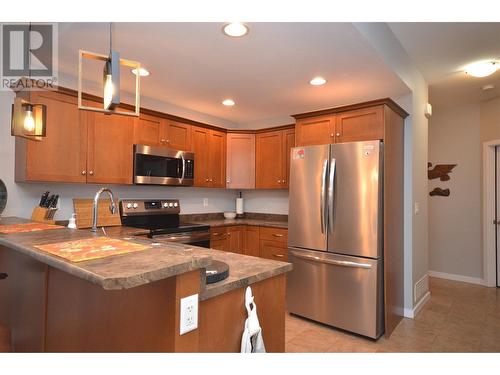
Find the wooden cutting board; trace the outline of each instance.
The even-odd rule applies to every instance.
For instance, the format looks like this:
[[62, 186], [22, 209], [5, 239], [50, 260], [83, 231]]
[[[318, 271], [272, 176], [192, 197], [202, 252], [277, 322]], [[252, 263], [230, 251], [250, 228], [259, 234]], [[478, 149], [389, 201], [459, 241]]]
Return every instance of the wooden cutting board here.
[[150, 248], [149, 246], [107, 237], [98, 237], [96, 238], [83, 239], [58, 243], [41, 245], [33, 246], [41, 250], [68, 260], [75, 262], [104, 258], [110, 256], [145, 250]]
[[31, 223], [24, 223], [14, 224], [0, 225], [0, 233], [3, 234], [21, 233], [39, 231], [43, 230], [62, 229], [65, 227], [61, 226], [53, 225], [42, 223], [33, 222]]
[[[78, 229], [85, 228], [92, 228], [93, 204], [93, 199], [73, 199], [74, 211], [76, 214], [76, 224]], [[109, 207], [110, 202], [109, 199], [101, 199], [98, 204], [98, 220], [97, 227], [120, 226], [121, 222], [119, 211], [118, 200], [115, 200], [116, 210], [116, 214], [111, 214]]]

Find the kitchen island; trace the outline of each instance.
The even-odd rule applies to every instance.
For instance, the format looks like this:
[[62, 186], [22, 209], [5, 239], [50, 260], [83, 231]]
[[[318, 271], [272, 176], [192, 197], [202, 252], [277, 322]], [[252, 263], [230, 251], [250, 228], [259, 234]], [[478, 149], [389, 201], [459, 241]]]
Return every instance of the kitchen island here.
[[[146, 238], [133, 237], [137, 229], [125, 227], [107, 228], [107, 236], [148, 246], [147, 250], [79, 262], [72, 262], [39, 250], [35, 246], [103, 236], [103, 233], [92, 233], [88, 230], [72, 230], [63, 228], [24, 233], [0, 234], [0, 271], [9, 274], [6, 279], [0, 281], [0, 324], [11, 329], [13, 351], [27, 352], [238, 352], [246, 313], [244, 302], [245, 287], [251, 284], [257, 307], [266, 347], [269, 352], [284, 352], [285, 286], [285, 273], [291, 270], [291, 264], [181, 244], [157, 243]], [[180, 299], [195, 294], [199, 295], [198, 329], [180, 336]], [[222, 260], [230, 266], [230, 277], [215, 284], [206, 285], [205, 270], [212, 260]], [[18, 218], [1, 218], [0, 225], [27, 222]]]

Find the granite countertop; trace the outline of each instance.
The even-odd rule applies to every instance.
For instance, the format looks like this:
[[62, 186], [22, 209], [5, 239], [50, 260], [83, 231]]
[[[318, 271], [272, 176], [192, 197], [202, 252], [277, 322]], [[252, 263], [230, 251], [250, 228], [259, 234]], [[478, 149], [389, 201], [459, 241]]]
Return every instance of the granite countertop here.
[[[55, 243], [102, 236], [103, 232], [93, 233], [86, 229], [79, 230], [64, 228], [12, 234], [0, 234], [0, 245], [20, 252], [48, 265], [101, 286], [107, 290], [114, 290], [131, 288], [191, 271], [207, 267], [213, 259], [224, 261], [230, 265], [230, 276], [226, 279], [215, 284], [205, 285], [205, 280], [203, 276], [200, 295], [202, 300], [211, 298], [235, 289], [290, 271], [293, 267], [288, 263], [282, 262], [175, 243], [156, 243], [152, 239], [132, 237], [143, 230], [121, 226], [105, 228], [109, 237], [122, 239], [151, 246], [151, 249], [99, 259], [79, 262], [71, 262], [59, 257], [51, 255], [34, 247], [35, 245]], [[30, 221], [18, 218], [0, 218], [0, 224], [12, 224]]]

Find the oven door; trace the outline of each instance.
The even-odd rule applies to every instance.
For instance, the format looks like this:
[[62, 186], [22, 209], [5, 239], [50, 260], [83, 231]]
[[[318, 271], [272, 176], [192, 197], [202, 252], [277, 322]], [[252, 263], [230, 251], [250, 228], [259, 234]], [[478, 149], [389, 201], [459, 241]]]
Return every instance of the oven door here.
[[175, 233], [169, 234], [155, 235], [153, 238], [154, 241], [161, 242], [173, 242], [192, 245], [201, 247], [210, 248], [210, 235], [209, 231], [191, 231], [189, 232]]
[[188, 152], [171, 150], [164, 147], [158, 147], [142, 145], [134, 145], [134, 183], [139, 184], [171, 185], [188, 186], [193, 185], [194, 179], [194, 154]]

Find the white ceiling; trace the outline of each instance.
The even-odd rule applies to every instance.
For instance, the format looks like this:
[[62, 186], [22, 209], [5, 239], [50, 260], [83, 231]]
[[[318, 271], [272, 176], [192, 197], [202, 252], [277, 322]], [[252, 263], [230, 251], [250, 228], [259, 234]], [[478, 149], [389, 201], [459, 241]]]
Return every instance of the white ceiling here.
[[[228, 38], [221, 31], [222, 23], [120, 23], [114, 25], [114, 48], [120, 52], [122, 58], [137, 59], [153, 73], [141, 81], [143, 96], [204, 113], [229, 121], [236, 126], [259, 126], [283, 124], [292, 122], [291, 114], [384, 97], [397, 97], [408, 93], [409, 89], [385, 63], [350, 23], [250, 23], [250, 34], [242, 38]], [[94, 23], [64, 23], [59, 25], [59, 68], [64, 74], [77, 75], [78, 49], [104, 53], [109, 51], [109, 25]], [[324, 76], [328, 81], [327, 86], [313, 87], [307, 83], [315, 75]], [[226, 97], [232, 97], [237, 104], [229, 109], [219, 103]], [[131, 89], [132, 75], [124, 74], [124, 89]], [[95, 74], [96, 81], [101, 80], [98, 71], [89, 70], [90, 74]]]
[[[476, 78], [466, 75], [463, 71], [463, 67], [468, 64], [479, 60], [500, 59], [500, 23], [389, 23], [390, 27], [429, 84], [430, 98], [434, 104], [453, 104], [483, 101], [500, 94], [500, 70], [488, 77], [482, 78]], [[481, 88], [487, 84], [494, 84], [496, 89], [484, 92]]]

